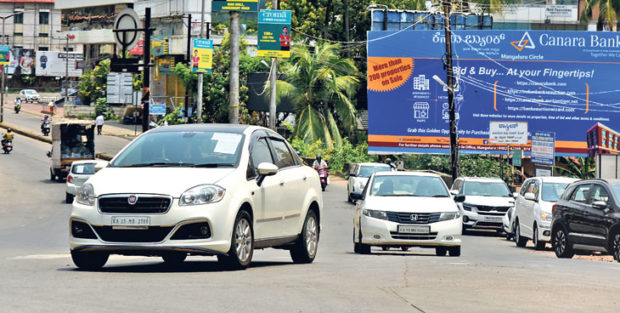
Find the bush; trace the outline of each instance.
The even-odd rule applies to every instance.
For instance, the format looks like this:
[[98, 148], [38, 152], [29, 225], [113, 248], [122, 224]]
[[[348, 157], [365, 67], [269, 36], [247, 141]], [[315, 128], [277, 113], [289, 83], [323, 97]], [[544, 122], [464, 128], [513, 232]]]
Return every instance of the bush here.
[[107, 103], [106, 98], [98, 98], [95, 103], [95, 116], [104, 115], [105, 119], [107, 120], [111, 120], [118, 119], [113, 110], [109, 107]]

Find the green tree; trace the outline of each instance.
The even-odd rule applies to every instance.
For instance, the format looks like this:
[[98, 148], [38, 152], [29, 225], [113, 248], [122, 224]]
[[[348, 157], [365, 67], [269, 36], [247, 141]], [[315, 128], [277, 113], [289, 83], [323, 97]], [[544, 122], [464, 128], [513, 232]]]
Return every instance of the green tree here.
[[277, 82], [278, 97], [289, 97], [296, 106], [297, 123], [292, 137], [302, 139], [306, 144], [321, 140], [330, 148], [334, 143], [339, 147], [342, 143], [342, 131], [347, 135], [352, 133], [355, 125], [355, 108], [351, 98], [355, 93], [359, 85], [358, 71], [351, 59], [342, 58], [338, 55], [339, 45], [319, 43], [311, 50], [301, 45], [293, 47], [290, 60], [282, 66], [282, 71], [286, 80]]
[[106, 59], [99, 62], [99, 64], [92, 70], [86, 71], [80, 78], [78, 85], [80, 88], [78, 95], [83, 104], [88, 105], [92, 103], [96, 103], [97, 99], [105, 97], [107, 85], [107, 76], [110, 71], [110, 59]]
[[583, 22], [587, 22], [591, 20], [593, 10], [598, 4], [600, 11], [598, 22], [602, 29], [607, 30], [614, 30], [618, 23], [617, 18], [620, 11], [620, 1], [616, 0], [585, 0], [585, 4], [584, 8], [581, 13], [580, 20]]
[[582, 179], [589, 179], [594, 178], [595, 174], [595, 162], [593, 158], [573, 157], [562, 157], [557, 163], [555, 167], [556, 173], [559, 175]]

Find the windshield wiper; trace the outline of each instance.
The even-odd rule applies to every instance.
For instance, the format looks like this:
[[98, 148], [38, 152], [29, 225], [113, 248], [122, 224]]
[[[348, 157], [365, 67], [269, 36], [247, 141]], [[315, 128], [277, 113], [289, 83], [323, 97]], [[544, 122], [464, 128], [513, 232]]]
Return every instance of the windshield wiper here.
[[196, 164], [192, 166], [195, 167], [210, 168], [225, 167], [234, 167], [234, 164], [228, 163], [204, 163], [202, 164]]
[[165, 162], [152, 162], [150, 163], [140, 163], [123, 166], [118, 166], [121, 167], [190, 167], [195, 165], [191, 163], [185, 163], [179, 162], [181, 163]]

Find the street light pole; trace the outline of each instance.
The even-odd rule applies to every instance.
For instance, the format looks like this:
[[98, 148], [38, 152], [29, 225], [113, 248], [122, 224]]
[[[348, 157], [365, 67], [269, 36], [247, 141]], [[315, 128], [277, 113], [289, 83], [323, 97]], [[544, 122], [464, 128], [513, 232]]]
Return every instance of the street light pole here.
[[457, 131], [455, 113], [453, 79], [454, 77], [452, 61], [451, 31], [450, 26], [450, 13], [451, 5], [450, 0], [444, 0], [443, 4], [445, 17], [444, 25], [445, 33], [446, 57], [447, 77], [447, 86], [449, 109], [449, 127], [450, 141], [451, 169], [453, 181], [457, 179], [459, 170], [458, 165], [458, 154]]
[[[2, 65], [2, 69], [1, 86], [2, 90], [0, 92], [0, 123], [2, 123], [4, 118], [4, 109], [5, 87], [6, 71], [7, 67], [4, 65]], [[16, 15], [24, 13], [22, 12], [18, 12], [16, 13], [11, 14], [4, 16], [0, 16], [0, 19], [2, 19], [2, 41], [4, 41], [5, 35], [5, 20]], [[7, 37], [6, 43], [8, 44], [8, 39]]]
[[[277, 58], [272, 57], [272, 61], [270, 71], [270, 96], [269, 119], [269, 128], [276, 131], [277, 110], [276, 109], [276, 95], [277, 89], [276, 91], [277, 77]], [[278, 0], [272, 0], [272, 9], [277, 11], [278, 7]]]
[[65, 56], [66, 64], [66, 69], [64, 82], [65, 96], [64, 105], [68, 105], [68, 88], [67, 83], [68, 85], [69, 59], [69, 34], [66, 34]]
[[[203, 73], [199, 71], [198, 76], [197, 105], [197, 117], [196, 121], [198, 124], [202, 122], [203, 90]], [[204, 38], [204, 26], [205, 4], [206, 0], [202, 0], [201, 17], [200, 35], [199, 38]]]

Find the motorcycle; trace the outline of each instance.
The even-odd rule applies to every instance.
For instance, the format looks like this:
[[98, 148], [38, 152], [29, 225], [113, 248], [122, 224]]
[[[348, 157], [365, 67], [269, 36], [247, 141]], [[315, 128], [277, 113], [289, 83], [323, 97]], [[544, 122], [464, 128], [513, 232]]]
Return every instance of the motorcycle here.
[[13, 149], [13, 145], [12, 140], [4, 140], [2, 145], [3, 151], [4, 149], [4, 154], [9, 154]]
[[14, 110], [16, 114], [20, 114], [19, 113], [21, 109], [21, 105], [20, 102], [16, 102], [16, 104], [14, 106]]
[[48, 136], [50, 132], [51, 126], [50, 127], [51, 122], [49, 120], [44, 122], [43, 123], [41, 126], [41, 130], [44, 136]]
[[325, 191], [326, 187], [329, 183], [328, 174], [329, 176], [328, 169], [330, 168], [326, 167], [321, 167], [317, 169], [319, 175], [322, 191]]

